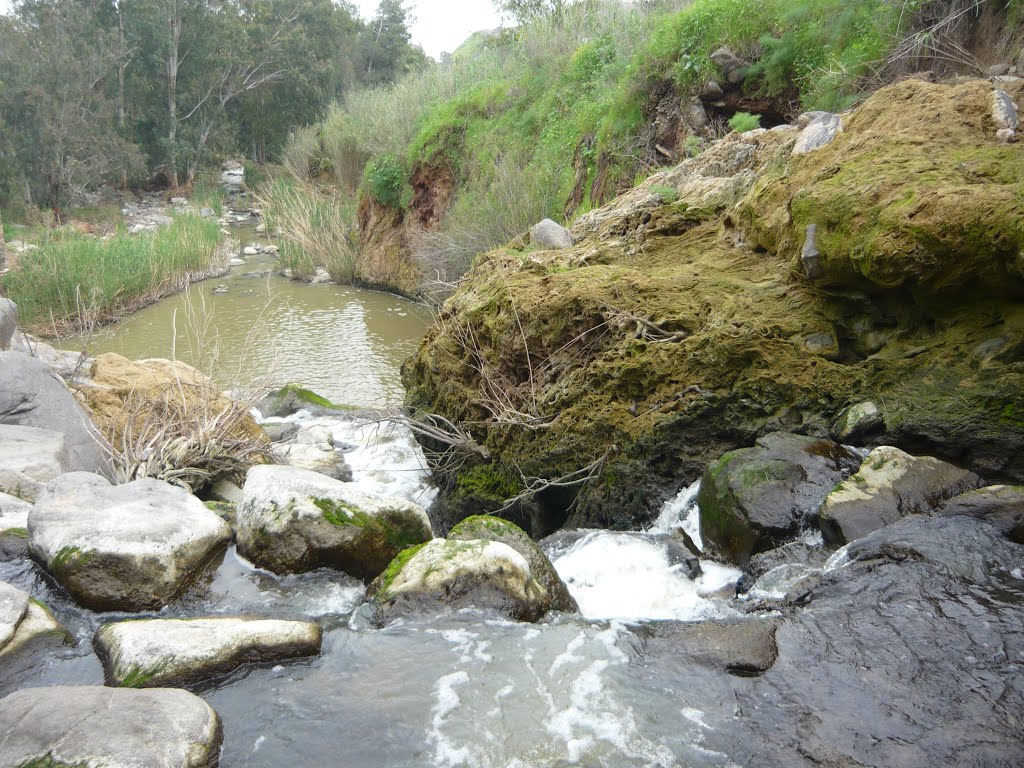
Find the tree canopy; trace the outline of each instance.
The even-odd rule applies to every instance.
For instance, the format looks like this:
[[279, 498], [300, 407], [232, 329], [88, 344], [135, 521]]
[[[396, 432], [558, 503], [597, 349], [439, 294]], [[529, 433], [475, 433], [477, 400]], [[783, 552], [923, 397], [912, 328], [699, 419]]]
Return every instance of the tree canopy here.
[[382, 0], [373, 19], [363, 22], [352, 3], [335, 0], [17, 0], [8, 16], [0, 16], [0, 204], [16, 198], [59, 208], [78, 191], [106, 184], [122, 185], [161, 177], [172, 185], [193, 181], [203, 168], [232, 153], [264, 162], [282, 149], [292, 129], [321, 120], [328, 106], [354, 88], [388, 83], [427, 60], [421, 51], [410, 44], [408, 11], [400, 0]]

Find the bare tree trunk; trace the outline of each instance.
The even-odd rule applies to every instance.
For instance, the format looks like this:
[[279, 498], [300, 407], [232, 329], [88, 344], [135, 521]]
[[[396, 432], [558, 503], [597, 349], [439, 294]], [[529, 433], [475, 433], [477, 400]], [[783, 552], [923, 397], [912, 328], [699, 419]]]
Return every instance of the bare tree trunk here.
[[[118, 57], [118, 88], [117, 111], [117, 123], [122, 136], [124, 135], [126, 120], [125, 92], [126, 88], [126, 71], [128, 64], [128, 54], [126, 50], [125, 27], [125, 15], [121, 2], [117, 7], [118, 17], [118, 40], [119, 44]], [[128, 186], [127, 169], [122, 174], [122, 189], [126, 190]]]
[[170, 43], [168, 52], [167, 67], [168, 107], [169, 121], [168, 134], [169, 146], [171, 154], [169, 166], [172, 186], [176, 188], [179, 182], [175, 152], [175, 144], [177, 136], [178, 121], [177, 110], [177, 82], [179, 62], [179, 53], [182, 25], [181, 14], [177, 0], [173, 0], [169, 21], [169, 27]]
[[6, 262], [5, 239], [3, 230], [2, 211], [0, 211], [0, 273], [4, 270]]

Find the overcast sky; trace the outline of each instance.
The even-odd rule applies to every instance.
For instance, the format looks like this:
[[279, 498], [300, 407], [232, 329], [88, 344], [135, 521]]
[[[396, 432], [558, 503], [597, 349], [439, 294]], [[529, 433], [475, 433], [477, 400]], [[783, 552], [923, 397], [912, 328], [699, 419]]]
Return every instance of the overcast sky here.
[[[428, 54], [437, 59], [443, 51], [451, 52], [461, 44], [472, 32], [494, 28], [500, 25], [500, 19], [490, 0], [415, 0], [406, 5], [412, 8], [416, 21], [412, 28], [412, 42], [421, 45]], [[354, 0], [365, 18], [371, 18], [380, 0]], [[0, 0], [0, 12], [7, 12], [11, 4], [10, 0]]]

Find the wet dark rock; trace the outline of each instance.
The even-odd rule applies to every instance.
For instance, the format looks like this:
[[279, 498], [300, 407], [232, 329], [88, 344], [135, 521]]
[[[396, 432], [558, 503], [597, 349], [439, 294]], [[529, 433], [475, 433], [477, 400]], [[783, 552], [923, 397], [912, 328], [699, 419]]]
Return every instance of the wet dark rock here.
[[1000, 486], [985, 487], [959, 495], [945, 502], [935, 514], [945, 516], [961, 515], [982, 520], [991, 525], [1018, 544], [1024, 544], [1024, 486]]
[[821, 568], [832, 554], [830, 550], [798, 540], [753, 556], [745, 566], [743, 575], [737, 584], [737, 594], [744, 594], [752, 588], [757, 580], [774, 569], [786, 565], [796, 565], [811, 568]]
[[775, 636], [779, 623], [776, 619], [749, 619], [736, 621], [714, 621], [695, 623], [664, 622], [650, 625], [639, 631], [642, 641], [642, 653], [676, 653], [697, 664], [740, 677], [754, 677], [762, 674], [772, 667], [778, 656]]
[[890, 446], [882, 446], [872, 451], [856, 474], [835, 487], [824, 500], [819, 511], [819, 522], [826, 543], [839, 545], [858, 538], [908, 515], [932, 512], [947, 499], [978, 487], [981, 478], [971, 472], [931, 457], [916, 457]]
[[[774, 637], [778, 657], [761, 675], [748, 679], [708, 672], [699, 658], [690, 657], [690, 633], [700, 629], [653, 627], [641, 642], [632, 672], [660, 690], [674, 691], [681, 709], [700, 717], [700, 748], [724, 755], [722, 762], [766, 768], [837, 766], [898, 766], [906, 768], [964, 765], [1011, 768], [1024, 764], [1024, 742], [1020, 738], [1020, 712], [1024, 710], [1024, 679], [1019, 672], [1024, 653], [1024, 580], [1020, 572], [1024, 551], [987, 524], [967, 518], [911, 516], [849, 545], [848, 558], [829, 570], [799, 606], [781, 604]], [[722, 763], [697, 757], [690, 764], [717, 765]]]
[[551, 599], [551, 609], [566, 612], [579, 612], [579, 606], [541, 548], [522, 529], [510, 522], [494, 516], [475, 516], [462, 521], [452, 528], [448, 535], [448, 539], [461, 540], [486, 540], [499, 542], [510, 546], [526, 559], [532, 574], [547, 591]]
[[860, 459], [855, 453], [830, 440], [783, 433], [774, 433], [758, 439], [754, 447], [730, 452], [709, 466], [703, 477], [698, 501], [701, 511], [701, 533], [705, 543], [734, 563], [744, 564], [755, 554], [772, 548], [792, 537], [812, 522], [818, 507], [835, 485], [858, 469]]

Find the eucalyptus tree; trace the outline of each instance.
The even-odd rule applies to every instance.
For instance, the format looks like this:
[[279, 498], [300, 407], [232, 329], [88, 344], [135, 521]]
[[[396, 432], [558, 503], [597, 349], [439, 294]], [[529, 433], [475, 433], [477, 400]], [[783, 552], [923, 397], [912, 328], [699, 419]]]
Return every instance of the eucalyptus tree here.
[[23, 0], [15, 3], [11, 14], [0, 19], [0, 70], [4, 78], [0, 110], [0, 120], [9, 127], [6, 140], [24, 176], [31, 200], [51, 206], [58, 214], [74, 191], [139, 170], [143, 160], [137, 148], [116, 131], [116, 104], [113, 85], [116, 78], [117, 46], [116, 35], [101, 23], [102, 12], [110, 5], [104, 0]]

